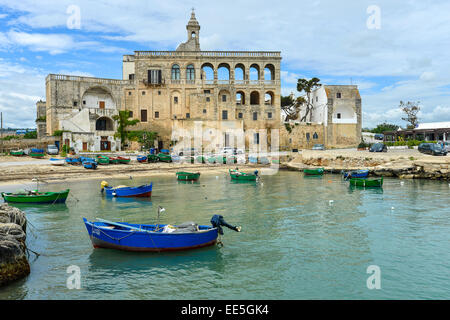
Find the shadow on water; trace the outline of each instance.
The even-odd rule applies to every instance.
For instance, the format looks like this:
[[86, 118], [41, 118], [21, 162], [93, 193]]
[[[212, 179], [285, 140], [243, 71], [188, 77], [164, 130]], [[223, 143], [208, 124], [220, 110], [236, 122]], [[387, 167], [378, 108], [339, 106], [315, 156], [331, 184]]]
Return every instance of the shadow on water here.
[[198, 181], [191, 181], [181, 180], [177, 180], [177, 183], [180, 184], [188, 184], [199, 185], [201, 184], [200, 181], [196, 180]]
[[133, 252], [102, 248], [94, 249], [89, 256], [89, 272], [114, 272], [115, 275], [120, 275], [141, 270], [147, 270], [151, 268], [165, 269], [174, 271], [185, 268], [206, 267], [204, 266], [221, 264], [223, 257], [217, 245], [207, 247], [183, 251], [165, 252]]
[[52, 212], [66, 212], [68, 208], [67, 204], [65, 203], [45, 204], [22, 203], [9, 203], [10, 206], [13, 206], [19, 209], [24, 211], [28, 211], [30, 209], [41, 211], [47, 211], [50, 207]]

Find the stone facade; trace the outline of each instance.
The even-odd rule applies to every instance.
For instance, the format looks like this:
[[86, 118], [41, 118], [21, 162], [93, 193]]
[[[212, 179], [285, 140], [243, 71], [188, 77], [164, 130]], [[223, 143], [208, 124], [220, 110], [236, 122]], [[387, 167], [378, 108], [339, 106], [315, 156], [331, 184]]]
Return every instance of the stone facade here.
[[[169, 148], [172, 141], [180, 141], [180, 137], [174, 137], [174, 128], [192, 129], [199, 121], [204, 132], [213, 131], [220, 137], [217, 142], [222, 141], [224, 146], [235, 143], [229, 140], [227, 130], [239, 130], [244, 134], [246, 147], [253, 139], [255, 130], [271, 130], [280, 128], [280, 70], [281, 54], [276, 51], [200, 51], [200, 26], [193, 11], [186, 27], [188, 36], [187, 41], [179, 45], [176, 51], [136, 51], [131, 55], [123, 55], [123, 80], [104, 79], [58, 75], [49, 75], [46, 80], [47, 110], [47, 133], [52, 134], [57, 130], [65, 130], [64, 139], [76, 139], [79, 143], [84, 135], [90, 151], [98, 147], [98, 136], [110, 140], [117, 125], [111, 118], [121, 110], [130, 110], [133, 118], [141, 121], [129, 130], [142, 130], [158, 132], [159, 146]], [[96, 126], [98, 119], [105, 119], [109, 129], [99, 133]]]
[[46, 102], [41, 100], [36, 103], [36, 109], [37, 113], [36, 117], [37, 137], [37, 138], [41, 138], [45, 136], [46, 136]]

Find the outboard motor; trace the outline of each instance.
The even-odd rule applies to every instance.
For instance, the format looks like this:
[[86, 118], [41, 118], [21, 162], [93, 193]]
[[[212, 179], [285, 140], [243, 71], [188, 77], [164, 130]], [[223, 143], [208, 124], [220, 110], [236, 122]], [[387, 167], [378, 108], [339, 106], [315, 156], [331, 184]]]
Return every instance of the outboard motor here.
[[254, 172], [255, 176], [258, 176], [258, 170], [255, 170]]
[[239, 232], [241, 231], [241, 227], [239, 226], [233, 226], [229, 224], [224, 220], [223, 216], [219, 215], [214, 215], [211, 220], [211, 222], [212, 226], [218, 229], [219, 234], [223, 235], [223, 231], [222, 226], [224, 226], [235, 231]]

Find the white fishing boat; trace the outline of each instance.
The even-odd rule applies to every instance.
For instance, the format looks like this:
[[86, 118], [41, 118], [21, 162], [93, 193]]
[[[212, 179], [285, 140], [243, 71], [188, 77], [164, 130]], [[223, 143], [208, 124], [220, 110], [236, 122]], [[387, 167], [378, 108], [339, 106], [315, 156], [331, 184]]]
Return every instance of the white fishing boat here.
[[60, 159], [52, 158], [50, 159], [49, 160], [50, 164], [53, 165], [57, 166], [61, 166], [65, 165], [65, 159]]

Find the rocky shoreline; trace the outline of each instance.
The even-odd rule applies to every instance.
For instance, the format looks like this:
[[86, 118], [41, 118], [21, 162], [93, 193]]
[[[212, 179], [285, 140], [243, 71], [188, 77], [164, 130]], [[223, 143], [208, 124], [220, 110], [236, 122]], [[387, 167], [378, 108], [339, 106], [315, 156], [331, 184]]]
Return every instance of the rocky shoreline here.
[[291, 161], [283, 166], [285, 169], [302, 171], [306, 168], [313, 167], [322, 167], [327, 171], [337, 173], [344, 171], [363, 169], [369, 170], [369, 174], [374, 176], [395, 177], [402, 179], [417, 179], [450, 180], [450, 157], [438, 157], [397, 153], [398, 154], [379, 154], [340, 152], [306, 152], [297, 156]]
[[0, 287], [5, 285], [11, 282], [22, 278], [26, 276], [30, 273], [30, 267], [27, 256], [26, 239], [26, 226], [27, 222], [24, 212], [5, 203], [0, 205]]

